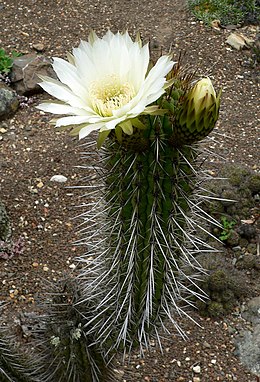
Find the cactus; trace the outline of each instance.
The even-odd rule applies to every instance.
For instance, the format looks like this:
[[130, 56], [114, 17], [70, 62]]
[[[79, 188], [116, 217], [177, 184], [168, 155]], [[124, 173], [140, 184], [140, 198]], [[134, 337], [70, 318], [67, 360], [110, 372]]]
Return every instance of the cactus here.
[[84, 328], [84, 324], [90, 318], [92, 309], [84, 305], [85, 316], [76, 308], [79, 293], [74, 280], [62, 280], [56, 285], [52, 285], [41, 307], [43, 314], [36, 319], [37, 324], [32, 331], [35, 338], [33, 342], [33, 351], [24, 356], [21, 350], [15, 349], [12, 338], [7, 334], [7, 330], [0, 330], [0, 382], [7, 382], [116, 382], [117, 378], [113, 369], [113, 365], [104, 352], [96, 342], [94, 336], [87, 334]]
[[58, 285], [53, 285], [51, 293], [49, 293], [49, 301], [43, 305], [47, 313], [41, 317], [41, 328], [35, 332], [37, 340], [38, 360], [38, 371], [40, 382], [103, 382], [116, 381], [111, 363], [109, 366], [104, 353], [100, 348], [95, 342], [95, 338], [87, 334], [84, 328], [84, 324], [91, 313], [89, 307], [84, 306], [84, 310], [88, 317], [82, 315], [76, 307], [78, 292], [74, 281], [70, 280], [61, 280]]
[[[188, 315], [184, 306], [193, 305], [194, 296], [203, 301], [205, 294], [196, 281], [204, 271], [196, 259], [196, 253], [203, 251], [211, 251], [210, 247], [194, 234], [198, 228], [204, 230], [202, 221], [211, 219], [200, 207], [199, 176], [199, 141], [206, 137], [214, 127], [218, 117], [220, 101], [208, 77], [194, 84], [194, 76], [181, 70], [180, 63], [172, 63], [170, 55], [160, 57], [154, 66], [149, 66], [149, 45], [142, 46], [139, 35], [134, 43], [127, 33], [115, 35], [109, 31], [101, 40], [92, 32], [87, 43], [83, 42], [68, 56], [69, 62], [55, 58], [53, 66], [59, 80], [43, 77], [42, 87], [61, 101], [43, 103], [37, 108], [66, 116], [57, 119], [55, 123], [58, 128], [72, 128], [72, 132], [83, 138], [93, 131], [99, 130], [97, 145], [100, 150], [98, 164], [91, 167], [96, 173], [87, 186], [87, 212], [83, 214], [82, 239], [78, 241], [86, 246], [86, 254], [80, 258], [81, 265], [79, 279], [75, 282], [65, 281], [61, 292], [58, 288], [51, 295], [48, 311], [42, 318], [43, 327], [37, 332], [38, 342], [32, 366], [26, 371], [24, 361], [9, 350], [5, 339], [0, 341], [0, 380], [15, 382], [106, 382], [116, 380], [110, 359], [115, 349], [126, 351], [137, 345], [141, 348], [149, 346], [150, 337], [156, 335], [160, 342], [159, 330], [169, 318], [181, 335], [186, 336], [178, 324], [178, 316]], [[91, 142], [86, 144], [88, 161], [96, 156]], [[119, 58], [118, 51], [125, 52]], [[100, 51], [105, 61], [100, 60]]]
[[[103, 181], [103, 196], [85, 216], [86, 228], [82, 229], [83, 236], [87, 231], [87, 238], [82, 240], [90, 249], [81, 260], [88, 263], [81, 275], [84, 300], [92, 303], [95, 308], [94, 328], [99, 341], [105, 346], [131, 348], [134, 344], [149, 345], [150, 334], [157, 334], [166, 317], [173, 322], [180, 333], [184, 335], [178, 324], [177, 316], [188, 313], [181, 307], [185, 304], [192, 304], [186, 294], [195, 295], [202, 300], [205, 295], [196, 284], [196, 279], [203, 271], [193, 255], [204, 245], [200, 239], [193, 236], [191, 231], [195, 229], [198, 223], [193, 218], [200, 214], [203, 219], [209, 219], [199, 208], [199, 202], [194, 195], [198, 180], [197, 161], [199, 150], [197, 142], [205, 137], [214, 127], [218, 115], [219, 99], [210, 94], [210, 101], [205, 105], [204, 101], [200, 101], [200, 110], [195, 113], [195, 117], [199, 113], [200, 124], [196, 121], [195, 128], [184, 130], [188, 123], [183, 116], [182, 109], [187, 107], [187, 101], [196, 95], [197, 84], [190, 89], [186, 82], [187, 91], [182, 92], [185, 79], [178, 81], [178, 86], [172, 88], [164, 100], [169, 105], [174, 105], [175, 110], [167, 115], [142, 118], [143, 130], [135, 128], [132, 135], [120, 134], [116, 131], [111, 132], [100, 155], [101, 161], [96, 169], [99, 179]], [[95, 181], [86, 188], [100, 194], [100, 186], [95, 188]], [[193, 266], [194, 274], [185, 274], [185, 265]], [[176, 102], [170, 97], [173, 92], [180, 95]], [[208, 99], [207, 89], [203, 89], [202, 100]], [[176, 109], [181, 117], [181, 125], [176, 117]], [[93, 261], [88, 262], [88, 257], [94, 257]], [[186, 112], [186, 119], [190, 118], [190, 114]], [[191, 114], [194, 120], [194, 110]]]
[[30, 358], [23, 355], [15, 348], [14, 343], [14, 339], [10, 337], [6, 331], [2, 327], [0, 330], [0, 382], [40, 382], [40, 379], [37, 378], [37, 374], [35, 373], [36, 365]]

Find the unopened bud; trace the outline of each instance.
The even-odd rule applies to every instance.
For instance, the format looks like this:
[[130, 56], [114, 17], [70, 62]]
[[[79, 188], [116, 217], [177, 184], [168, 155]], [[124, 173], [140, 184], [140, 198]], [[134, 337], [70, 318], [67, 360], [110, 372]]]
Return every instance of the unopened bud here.
[[187, 94], [176, 118], [176, 136], [178, 140], [185, 144], [187, 144], [202, 140], [204, 138], [211, 132], [214, 127], [219, 115], [220, 99], [221, 91], [217, 96], [211, 81], [208, 77], [197, 82], [191, 90]]

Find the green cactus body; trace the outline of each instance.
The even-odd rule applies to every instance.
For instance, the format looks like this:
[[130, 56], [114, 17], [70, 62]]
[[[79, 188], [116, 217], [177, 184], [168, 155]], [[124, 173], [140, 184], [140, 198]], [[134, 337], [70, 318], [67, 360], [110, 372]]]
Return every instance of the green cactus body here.
[[39, 382], [104, 382], [115, 381], [112, 364], [108, 365], [104, 352], [100, 349], [99, 344], [95, 344], [95, 339], [84, 330], [84, 323], [91, 313], [86, 305], [84, 307], [84, 317], [75, 306], [77, 303], [78, 293], [76, 285], [73, 285], [72, 280], [63, 280], [52, 290], [52, 298], [45, 307], [46, 311], [46, 315], [42, 327], [37, 334], [38, 365]]
[[13, 344], [10, 344], [13, 342], [8, 336], [5, 331], [1, 329], [0, 336], [0, 382], [41, 382], [35, 375], [33, 371], [33, 367], [35, 366], [34, 361], [26, 358], [22, 355], [18, 353]]
[[[189, 234], [190, 222], [188, 215], [192, 201], [192, 193], [195, 186], [196, 172], [194, 166], [197, 156], [197, 148], [188, 146], [174, 147], [172, 140], [172, 124], [167, 116], [151, 118], [146, 129], [131, 136], [124, 135], [122, 142], [118, 142], [115, 135], [111, 134], [102, 153], [102, 162], [104, 186], [105, 193], [100, 204], [100, 211], [95, 204], [94, 217], [88, 217], [89, 221], [97, 220], [97, 216], [102, 216], [105, 223], [94, 235], [96, 245], [87, 244], [94, 249], [94, 254], [99, 260], [83, 271], [82, 276], [85, 281], [85, 299], [93, 302], [96, 307], [96, 324], [98, 340], [107, 344], [107, 338], [118, 345], [122, 342], [130, 346], [134, 343], [149, 343], [149, 333], [157, 330], [164, 318], [169, 317], [180, 330], [172, 314], [173, 309], [179, 314], [183, 311], [178, 305], [181, 299], [181, 291], [192, 282], [192, 278], [184, 275], [181, 269], [183, 263], [192, 264], [191, 238]], [[99, 262], [98, 277], [89, 282], [89, 278], [95, 273]], [[185, 279], [182, 284], [180, 277]], [[201, 269], [198, 264], [194, 267]]]

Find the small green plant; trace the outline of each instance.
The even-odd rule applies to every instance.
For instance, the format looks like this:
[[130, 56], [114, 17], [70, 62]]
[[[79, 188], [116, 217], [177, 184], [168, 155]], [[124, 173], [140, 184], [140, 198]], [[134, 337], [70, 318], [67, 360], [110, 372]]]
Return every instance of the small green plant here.
[[223, 229], [221, 233], [220, 234], [219, 239], [223, 241], [225, 241], [230, 237], [232, 230], [232, 229], [236, 223], [236, 221], [232, 220], [231, 221], [229, 220], [224, 216], [221, 218], [221, 222], [223, 226]]
[[3, 48], [0, 48], [0, 73], [3, 74], [7, 74], [11, 71], [13, 64], [13, 59], [22, 55], [21, 53], [14, 51], [12, 51], [11, 56], [8, 55]]
[[247, 21], [247, 19], [252, 20], [256, 19], [256, 15], [259, 8], [256, 4], [256, 0], [188, 0], [188, 6], [190, 10], [194, 15], [198, 19], [209, 25], [214, 20], [220, 20], [222, 25], [233, 24], [239, 24], [243, 23]]
[[1, 48], [0, 51], [0, 73], [7, 74], [9, 73], [12, 67], [13, 61], [13, 59], [9, 57], [6, 53], [4, 49]]

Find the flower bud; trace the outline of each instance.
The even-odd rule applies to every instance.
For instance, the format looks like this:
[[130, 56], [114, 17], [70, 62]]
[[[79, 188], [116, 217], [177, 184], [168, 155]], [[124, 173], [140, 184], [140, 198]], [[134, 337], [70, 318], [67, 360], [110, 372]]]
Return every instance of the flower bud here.
[[183, 144], [188, 144], [199, 141], [206, 137], [213, 129], [218, 118], [219, 112], [221, 90], [217, 96], [211, 81], [208, 77], [206, 77], [196, 83], [192, 89], [187, 93], [176, 117], [176, 139]]

